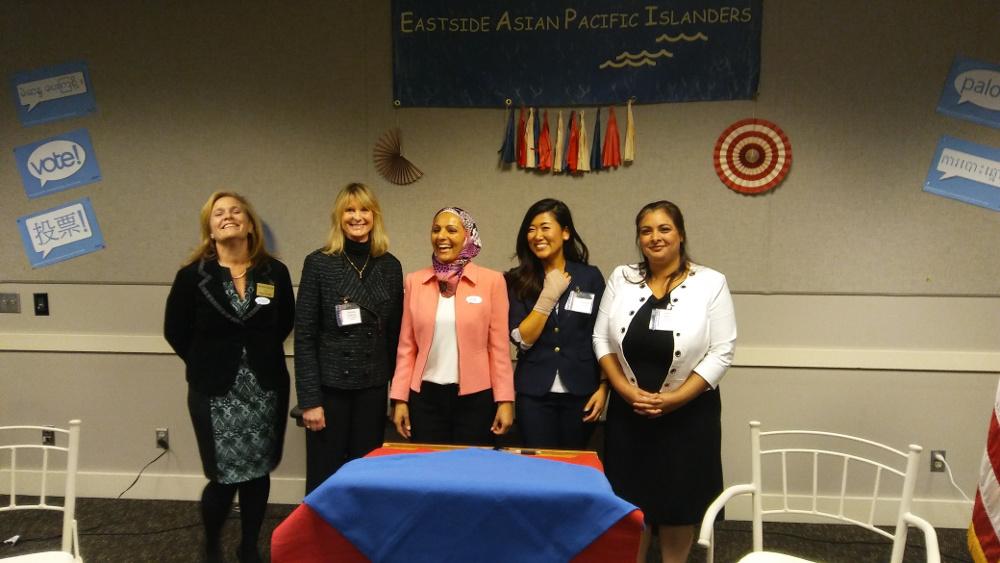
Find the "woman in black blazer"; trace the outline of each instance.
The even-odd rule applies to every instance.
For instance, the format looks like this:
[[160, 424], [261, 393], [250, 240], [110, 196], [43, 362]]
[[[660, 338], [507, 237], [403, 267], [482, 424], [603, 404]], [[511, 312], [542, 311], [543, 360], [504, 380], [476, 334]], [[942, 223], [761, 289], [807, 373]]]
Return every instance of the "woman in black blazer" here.
[[516, 255], [520, 264], [506, 273], [510, 300], [509, 325], [511, 340], [517, 348], [517, 364], [514, 375], [516, 424], [525, 446], [536, 448], [585, 449], [608, 397], [608, 387], [593, 352], [591, 339], [598, 308], [605, 286], [604, 279], [598, 268], [587, 264], [588, 250], [575, 229], [570, 211], [563, 202], [553, 199], [544, 199], [531, 206], [524, 216], [516, 241]]
[[348, 461], [365, 456], [383, 443], [386, 424], [388, 383], [394, 373], [403, 305], [403, 276], [400, 262], [387, 251], [389, 242], [379, 204], [373, 192], [364, 184], [352, 183], [342, 189], [335, 200], [331, 217], [332, 224], [326, 246], [306, 256], [300, 282], [296, 315], [295, 354], [296, 392], [306, 428], [306, 493], [311, 492]]
[[242, 539], [236, 556], [244, 563], [261, 561], [257, 544], [269, 495], [270, 473], [281, 461], [290, 383], [283, 345], [293, 326], [295, 304], [288, 268], [267, 253], [261, 231], [262, 223], [247, 199], [235, 193], [220, 191], [213, 194], [201, 211], [201, 243], [177, 274], [167, 300], [164, 333], [168, 342], [185, 364], [189, 387], [188, 405], [206, 478], [210, 479], [202, 494], [201, 507], [206, 539], [205, 561], [224, 561], [220, 551], [220, 534], [237, 490], [240, 496]]

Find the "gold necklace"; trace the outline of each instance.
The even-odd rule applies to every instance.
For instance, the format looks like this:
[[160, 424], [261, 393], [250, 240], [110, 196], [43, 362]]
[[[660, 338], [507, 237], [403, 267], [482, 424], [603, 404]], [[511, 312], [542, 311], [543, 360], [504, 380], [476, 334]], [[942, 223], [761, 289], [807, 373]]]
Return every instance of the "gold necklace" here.
[[357, 267], [350, 258], [345, 251], [344, 256], [348, 261], [351, 266], [356, 270], [359, 275], [359, 278], [363, 278], [363, 273], [367, 266], [370, 260], [371, 256], [369, 253], [364, 264], [360, 270]]
[[[252, 262], [248, 262], [242, 274], [238, 276], [232, 276], [232, 269], [230, 268], [226, 268], [229, 269], [233, 280], [241, 279], [241, 278], [245, 277], [249, 269], [252, 265]], [[221, 266], [221, 261], [220, 264]]]

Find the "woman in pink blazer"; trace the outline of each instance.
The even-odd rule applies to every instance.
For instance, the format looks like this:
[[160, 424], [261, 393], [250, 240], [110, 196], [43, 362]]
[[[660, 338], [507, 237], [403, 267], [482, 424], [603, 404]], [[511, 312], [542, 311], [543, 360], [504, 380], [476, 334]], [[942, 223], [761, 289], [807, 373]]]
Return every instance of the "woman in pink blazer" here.
[[401, 436], [423, 443], [478, 445], [492, 445], [496, 435], [506, 434], [513, 421], [513, 373], [507, 334], [508, 302], [506, 284], [501, 273], [470, 263], [482, 247], [474, 219], [461, 208], [447, 207], [436, 213], [431, 231], [432, 259], [433, 266], [407, 275], [404, 284], [404, 307], [397, 359], [390, 396], [394, 403], [393, 420]]

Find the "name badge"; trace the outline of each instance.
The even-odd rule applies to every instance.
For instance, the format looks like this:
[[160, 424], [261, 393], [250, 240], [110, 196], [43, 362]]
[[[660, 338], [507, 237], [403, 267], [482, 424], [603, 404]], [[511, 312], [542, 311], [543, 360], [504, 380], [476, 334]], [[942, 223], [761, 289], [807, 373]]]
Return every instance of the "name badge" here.
[[269, 284], [259, 283], [256, 287], [256, 291], [258, 296], [262, 297], [273, 298], [275, 294], [275, 287]]
[[266, 305], [270, 303], [270, 299], [266, 297], [258, 296], [260, 297], [256, 297], [255, 302], [260, 305]]
[[566, 309], [570, 311], [586, 314], [592, 314], [595, 296], [596, 294], [573, 290], [567, 299], [566, 305]]
[[650, 318], [649, 329], [655, 331], [671, 331], [673, 322], [672, 317], [673, 309], [652, 309]]
[[472, 296], [467, 296], [466, 301], [471, 304], [475, 304], [482, 303], [483, 299], [479, 296], [472, 295]]
[[354, 303], [346, 303], [344, 304], [338, 304], [336, 307], [338, 326], [346, 326], [358, 324], [362, 322], [360, 306]]

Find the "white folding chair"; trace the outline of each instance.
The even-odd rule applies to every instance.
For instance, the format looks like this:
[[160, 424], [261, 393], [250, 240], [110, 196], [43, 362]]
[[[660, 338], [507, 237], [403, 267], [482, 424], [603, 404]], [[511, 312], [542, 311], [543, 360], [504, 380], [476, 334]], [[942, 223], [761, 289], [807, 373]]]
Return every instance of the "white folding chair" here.
[[[0, 475], [9, 474], [9, 479], [0, 480], [0, 493], [8, 494], [10, 498], [8, 505], [0, 506], [0, 515], [17, 510], [49, 510], [62, 512], [63, 519], [62, 526], [61, 550], [28, 554], [3, 559], [4, 563], [83, 563], [79, 551], [77, 523], [75, 519], [76, 480], [79, 450], [80, 420], [71, 420], [68, 430], [44, 426], [14, 426], [0, 427]], [[61, 505], [50, 503], [50, 489], [57, 486], [60, 478], [64, 478], [63, 501]], [[42, 445], [40, 441], [43, 431], [52, 431], [56, 438], [52, 444]], [[61, 472], [61, 460], [65, 458], [65, 472]], [[68, 445], [59, 446], [60, 442]]]
[[[930, 523], [910, 513], [922, 447], [912, 444], [906, 453], [876, 442], [852, 436], [825, 432], [796, 430], [761, 432], [759, 422], [753, 420], [750, 424], [752, 453], [752, 483], [730, 486], [710, 505], [704, 517], [700, 531], [699, 544], [707, 548], [707, 561], [712, 563], [714, 556], [714, 523], [719, 512], [732, 497], [751, 495], [753, 552], [742, 558], [740, 563], [787, 563], [808, 561], [791, 555], [763, 551], [763, 519], [780, 520], [783, 515], [794, 515], [793, 518], [834, 522], [859, 526], [892, 540], [891, 563], [902, 563], [909, 524], [924, 532], [928, 563], [940, 563], [940, 555], [936, 533]], [[895, 517], [894, 534], [876, 527], [876, 516], [887, 512]]]

